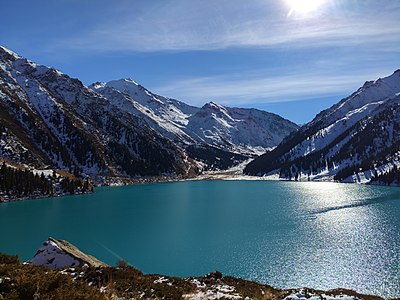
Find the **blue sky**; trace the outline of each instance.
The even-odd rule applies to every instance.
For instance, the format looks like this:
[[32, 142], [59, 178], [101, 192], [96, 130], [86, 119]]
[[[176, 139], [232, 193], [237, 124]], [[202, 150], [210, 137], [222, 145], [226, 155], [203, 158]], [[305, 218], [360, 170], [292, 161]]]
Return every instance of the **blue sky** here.
[[130, 77], [154, 92], [200, 106], [210, 100], [229, 106], [254, 107], [277, 113], [298, 123], [310, 121], [317, 113], [353, 92], [366, 81], [389, 75], [400, 66], [400, 1], [344, 0], [217, 0], [58, 0], [12, 1], [0, 0], [0, 44], [41, 64], [52, 66], [87, 83]]

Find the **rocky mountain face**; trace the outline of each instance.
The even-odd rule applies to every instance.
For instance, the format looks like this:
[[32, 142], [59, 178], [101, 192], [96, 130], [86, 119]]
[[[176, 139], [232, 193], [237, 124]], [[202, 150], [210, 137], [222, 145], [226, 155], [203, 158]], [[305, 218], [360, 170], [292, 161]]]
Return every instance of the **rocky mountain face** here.
[[367, 82], [353, 94], [320, 113], [310, 122], [285, 138], [279, 146], [251, 162], [245, 169], [245, 174], [258, 175], [278, 175], [282, 178], [300, 180], [336, 180], [344, 182], [374, 182], [399, 183], [398, 169], [400, 154], [400, 85], [400, 70], [396, 70], [391, 76]]
[[279, 144], [285, 136], [298, 129], [297, 125], [277, 115], [256, 109], [234, 108], [227, 107], [211, 102], [207, 103], [201, 108], [194, 107], [177, 100], [157, 95], [151, 92], [131, 79], [123, 79], [104, 83], [94, 83], [90, 87], [108, 99], [121, 110], [137, 115], [141, 115], [154, 130], [167, 137], [188, 151], [193, 158], [204, 162], [208, 165], [219, 169], [228, 167], [233, 164], [252, 156], [261, 154]]
[[145, 176], [168, 176], [172, 175], [189, 176], [197, 174], [201, 169], [224, 169], [275, 146], [288, 134], [297, 129], [297, 125], [276, 115], [253, 109], [228, 108], [211, 102], [200, 108], [194, 107], [177, 100], [156, 95], [130, 79], [126, 79], [94, 84], [89, 87], [55, 69], [37, 64], [22, 57], [5, 48], [0, 47], [0, 157], [4, 162], [17, 163], [32, 169], [57, 169], [69, 172], [79, 177], [89, 177], [100, 183], [109, 178], [133, 178]]
[[85, 86], [79, 81], [48, 67], [38, 65], [4, 48], [0, 48], [0, 157], [6, 160], [30, 165], [36, 168], [50, 168], [66, 170], [81, 176], [89, 176], [97, 180], [109, 176], [131, 177], [136, 176], [156, 176], [164, 174], [186, 175], [195, 172], [196, 168], [184, 151], [170, 140], [153, 130], [142, 117], [122, 110], [109, 100]]
[[167, 137], [174, 142], [180, 144], [190, 144], [196, 142], [183, 130], [188, 122], [188, 117], [195, 113], [198, 109], [176, 100], [160, 96], [152, 93], [131, 79], [120, 79], [122, 80], [111, 81], [107, 83], [96, 83], [91, 85], [90, 88], [109, 100], [114, 105], [120, 110], [141, 117], [156, 131]]
[[260, 154], [264, 153], [268, 149], [272, 149], [281, 142], [283, 138], [298, 129], [297, 125], [277, 115], [267, 112], [255, 109], [237, 108], [227, 107], [211, 102], [205, 104], [205, 105], [188, 119], [187, 131], [194, 139], [218, 147], [222, 147], [239, 153]]

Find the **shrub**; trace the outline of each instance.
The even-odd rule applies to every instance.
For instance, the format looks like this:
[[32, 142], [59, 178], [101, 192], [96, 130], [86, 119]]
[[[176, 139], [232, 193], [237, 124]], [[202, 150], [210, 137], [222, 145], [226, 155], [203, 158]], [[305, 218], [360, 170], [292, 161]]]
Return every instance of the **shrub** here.
[[128, 261], [124, 259], [125, 260], [121, 260], [117, 261], [116, 266], [118, 268], [124, 269], [125, 268], [128, 266]]
[[19, 264], [20, 262], [18, 256], [12, 256], [0, 253], [0, 264]]

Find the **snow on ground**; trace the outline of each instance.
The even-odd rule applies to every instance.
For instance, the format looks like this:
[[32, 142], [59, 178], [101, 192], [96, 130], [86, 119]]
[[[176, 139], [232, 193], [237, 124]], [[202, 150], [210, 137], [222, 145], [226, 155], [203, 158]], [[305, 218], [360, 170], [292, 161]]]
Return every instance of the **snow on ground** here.
[[152, 283], [157, 284], [161, 284], [167, 282], [169, 282], [169, 279], [164, 277], [165, 276], [163, 276], [159, 278]]
[[30, 169], [30, 171], [31, 171], [36, 175], [37, 175], [41, 176], [42, 174], [46, 177], [50, 177], [53, 176], [54, 173], [56, 177], [60, 177], [61, 176], [52, 169]]
[[377, 166], [375, 170], [371, 170], [361, 171], [354, 175], [352, 175], [344, 179], [342, 182], [347, 183], [368, 183], [374, 176], [374, 172], [376, 171], [378, 175], [384, 174], [389, 172], [390, 171], [395, 167], [399, 168], [400, 164], [399, 157], [396, 157], [396, 160], [394, 160], [386, 164], [382, 165], [378, 167]]
[[[379, 101], [374, 103], [369, 103], [359, 108], [353, 110], [349, 112], [342, 118], [329, 125], [326, 127], [322, 128], [314, 134], [295, 146], [291, 151], [292, 155], [292, 159], [294, 158], [301, 157], [320, 150], [324, 148], [335, 140], [339, 136], [349, 128], [350, 128], [362, 119], [368, 116], [371, 117], [377, 113], [376, 109], [386, 101]], [[344, 142], [336, 144], [335, 151], [337, 152], [344, 144]], [[348, 136], [343, 139], [347, 140], [352, 136]]]
[[280, 178], [278, 173], [273, 174], [261, 177], [262, 176], [255, 176], [243, 175], [243, 171], [247, 164], [251, 162], [254, 159], [249, 159], [245, 161], [226, 170], [216, 171], [207, 171], [193, 179], [189, 180], [250, 180], [254, 181], [271, 180], [285, 180]]
[[297, 125], [289, 121], [270, 113], [254, 109], [237, 108], [225, 107], [212, 102], [208, 102], [199, 111], [189, 118], [189, 122], [186, 128], [187, 132], [195, 138], [210, 144], [242, 153], [252, 153], [256, 154], [265, 153], [265, 150], [277, 146], [282, 140], [286, 136], [291, 132], [297, 129]]
[[349, 296], [344, 294], [336, 295], [331, 295], [323, 293], [311, 293], [306, 291], [308, 290], [305, 289], [301, 289], [295, 292], [294, 292], [288, 296], [287, 296], [282, 300], [322, 300], [320, 299], [327, 300], [339, 300], [337, 299], [344, 300], [356, 300], [360, 298], [358, 298], [354, 296]]
[[[110, 105], [114, 106], [123, 111], [138, 116], [143, 116], [151, 127], [165, 136], [173, 140], [177, 139], [181, 140], [185, 143], [189, 143], [193, 142], [192, 138], [182, 130], [187, 123], [190, 116], [191, 106], [186, 111], [184, 105], [178, 105], [179, 103], [172, 102], [167, 98], [163, 98], [165, 102], [155, 101], [155, 97], [142, 87], [132, 81], [121, 80], [103, 84], [96, 83], [90, 87], [110, 100]], [[183, 112], [179, 107], [183, 106]], [[173, 103], [177, 104], [174, 107]]]
[[194, 300], [203, 300], [208, 299], [212, 300], [217, 299], [244, 299], [236, 291], [234, 287], [224, 284], [217, 284], [209, 286], [204, 285], [200, 284], [200, 280], [194, 279], [190, 282], [196, 284], [197, 288], [196, 292], [192, 294], [187, 294], [182, 296], [183, 299]]

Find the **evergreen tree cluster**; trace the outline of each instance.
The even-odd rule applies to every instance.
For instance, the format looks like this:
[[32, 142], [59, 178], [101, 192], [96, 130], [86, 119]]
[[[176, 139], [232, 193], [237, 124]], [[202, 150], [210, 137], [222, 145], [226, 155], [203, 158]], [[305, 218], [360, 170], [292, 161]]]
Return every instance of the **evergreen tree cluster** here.
[[0, 193], [17, 197], [24, 197], [28, 196], [33, 195], [37, 193], [41, 195], [52, 195], [54, 192], [53, 186], [51, 181], [42, 174], [42, 175], [35, 174], [28, 170], [22, 170], [9, 167], [4, 163], [3, 163], [0, 169]]
[[3, 199], [11, 199], [29, 197], [27, 198], [36, 197], [43, 197], [66, 193], [70, 194], [81, 193], [93, 192], [93, 187], [89, 180], [73, 179], [66, 177], [58, 177], [54, 171], [52, 176], [45, 176], [43, 173], [40, 175], [26, 169], [19, 169], [7, 166], [4, 162], [0, 168], [0, 201]]
[[361, 171], [374, 170], [376, 166], [380, 166], [390, 162], [393, 153], [395, 153], [400, 150], [400, 136], [397, 134], [400, 129], [400, 124], [396, 118], [396, 115], [400, 114], [400, 109], [398, 105], [395, 105], [375, 116], [373, 121], [366, 124], [359, 123], [363, 125], [363, 130], [361, 130], [346, 144], [342, 148], [332, 159], [339, 161], [350, 157], [360, 162], [344, 168], [337, 173], [334, 179], [337, 180], [342, 180]]
[[[109, 141], [107, 145], [109, 150], [110, 157], [119, 167], [123, 171], [130, 176], [158, 176], [164, 173], [178, 173], [182, 171], [178, 158], [177, 153], [170, 151], [174, 146], [172, 142], [167, 139], [155, 138], [153, 133], [146, 123], [141, 122], [138, 118], [131, 116], [130, 121], [132, 126], [127, 128], [126, 124], [115, 118], [108, 119], [108, 123], [104, 125], [105, 130], [111, 134], [114, 139]], [[138, 131], [136, 128], [142, 128]]]
[[388, 185], [395, 184], [400, 184], [400, 171], [399, 169], [395, 164], [391, 170], [379, 175], [377, 173], [375, 177], [371, 179], [371, 182], [376, 182], [383, 183]]
[[64, 177], [60, 182], [60, 184], [64, 191], [70, 194], [75, 194], [77, 191], [85, 193], [94, 191], [93, 190], [93, 186], [89, 183], [88, 179], [84, 180], [76, 179], [71, 179], [67, 177]]

